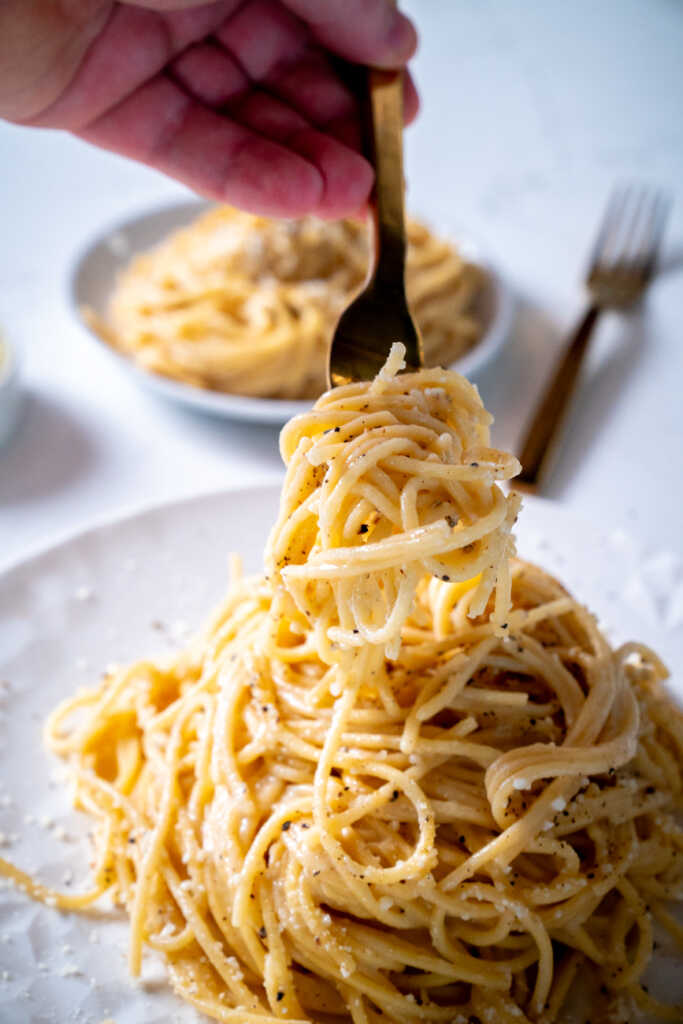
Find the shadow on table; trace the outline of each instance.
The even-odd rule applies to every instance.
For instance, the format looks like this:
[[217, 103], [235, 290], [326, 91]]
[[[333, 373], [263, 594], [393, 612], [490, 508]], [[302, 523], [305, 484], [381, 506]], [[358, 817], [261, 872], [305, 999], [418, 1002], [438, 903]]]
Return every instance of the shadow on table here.
[[[525, 297], [518, 297], [516, 315], [508, 343], [495, 362], [484, 369], [476, 380], [486, 406], [494, 414], [493, 441], [498, 447], [518, 453], [539, 401], [561, 354], [574, 322], [558, 323], [547, 312]], [[605, 349], [604, 340], [596, 337], [593, 344], [602, 351], [599, 363], [584, 369], [579, 387], [563, 427], [554, 463], [539, 493], [546, 497], [558, 499], [565, 495], [583, 459], [605, 427], [625, 392], [628, 378], [639, 371], [644, 350], [647, 310], [646, 306], [629, 315], [620, 317], [620, 323], [611, 325], [609, 344]], [[608, 326], [605, 321], [598, 329]]]
[[563, 498], [586, 453], [606, 426], [615, 409], [624, 398], [628, 378], [640, 370], [647, 330], [645, 307], [621, 318], [621, 322], [613, 337], [610, 349], [593, 372], [584, 374], [561, 431], [558, 449], [542, 489], [542, 495], [552, 498]]
[[23, 407], [14, 433], [0, 450], [0, 504], [8, 505], [39, 499], [69, 486], [86, 472], [93, 459], [93, 444], [76, 420], [61, 406], [52, 399], [32, 391], [25, 391]]
[[562, 344], [563, 328], [544, 310], [527, 297], [517, 295], [514, 318], [508, 341], [497, 357], [473, 378], [479, 389], [485, 405], [495, 418], [492, 434], [494, 445], [515, 452], [519, 447], [522, 433], [554, 364]]
[[230, 419], [170, 400], [163, 395], [148, 390], [146, 396], [150, 403], [154, 404], [160, 415], [176, 423], [181, 422], [183, 431], [187, 438], [200, 445], [203, 451], [210, 451], [214, 454], [222, 449], [229, 455], [239, 454], [246, 457], [260, 468], [279, 470], [284, 468], [279, 453], [278, 440], [280, 427], [276, 425]]
[[668, 276], [680, 272], [683, 268], [683, 241], [675, 243], [664, 250], [658, 262], [657, 278]]

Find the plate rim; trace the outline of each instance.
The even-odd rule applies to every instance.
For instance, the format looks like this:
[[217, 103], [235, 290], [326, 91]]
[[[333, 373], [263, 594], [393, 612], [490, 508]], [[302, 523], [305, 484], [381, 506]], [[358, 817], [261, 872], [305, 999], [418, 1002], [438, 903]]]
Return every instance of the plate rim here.
[[[271, 493], [280, 498], [284, 476], [284, 468], [281, 475], [273, 475], [272, 479], [245, 486], [241, 484], [201, 490], [187, 494], [167, 497], [140, 505], [121, 508], [94, 518], [85, 524], [64, 530], [44, 542], [39, 541], [17, 557], [0, 564], [0, 586], [4, 585], [7, 576], [27, 568], [30, 563], [53, 554], [58, 550], [102, 531], [131, 523], [133, 520], [145, 518], [163, 511], [239, 495]], [[597, 528], [584, 518], [558, 501], [538, 495], [524, 494], [522, 509], [535, 506], [570, 515], [572, 521], [580, 523], [595, 533]]]
[[4, 584], [6, 576], [28, 567], [29, 563], [36, 561], [72, 544], [102, 531], [124, 525], [137, 519], [141, 519], [164, 510], [203, 501], [214, 500], [231, 495], [259, 492], [281, 491], [284, 471], [279, 475], [273, 474], [272, 480], [266, 480], [249, 485], [236, 484], [172, 496], [162, 497], [147, 503], [123, 507], [114, 511], [97, 515], [84, 524], [60, 530], [45, 541], [38, 541], [17, 556], [0, 564], [0, 586]]

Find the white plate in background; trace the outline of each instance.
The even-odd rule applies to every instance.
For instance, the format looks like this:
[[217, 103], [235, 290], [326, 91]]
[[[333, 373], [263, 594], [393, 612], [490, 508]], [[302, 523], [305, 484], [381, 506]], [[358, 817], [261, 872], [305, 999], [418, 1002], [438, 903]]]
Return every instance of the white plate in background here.
[[[42, 748], [41, 728], [48, 711], [79, 687], [93, 684], [108, 664], [166, 653], [182, 645], [189, 632], [202, 624], [225, 591], [229, 551], [241, 552], [247, 572], [260, 570], [265, 539], [278, 509], [279, 486], [205, 495], [162, 506], [88, 530], [5, 571], [0, 579], [0, 829], [7, 842], [0, 854], [57, 886], [85, 887], [88, 869], [87, 818], [72, 811], [67, 791], [55, 776], [59, 763]], [[5, 1024], [61, 1024], [65, 1021], [96, 1024], [111, 1016], [119, 1024], [189, 1024], [205, 1019], [175, 997], [164, 980], [163, 968], [152, 952], [146, 955], [142, 980], [134, 981], [127, 975], [127, 915], [103, 907], [84, 914], [63, 914], [30, 901], [22, 892], [0, 887], [0, 1019]], [[641, 639], [655, 647], [672, 667], [683, 664], [682, 630], [666, 626], [666, 610], [654, 600], [648, 613], [648, 572], [634, 541], [622, 534], [607, 535], [551, 502], [528, 498], [517, 526], [519, 554], [547, 566], [604, 620], [612, 640]], [[670, 999], [682, 998], [680, 964], [659, 956], [656, 966], [658, 992], [667, 976]], [[671, 684], [683, 700], [683, 676]]]
[[[249, 397], [199, 388], [142, 369], [129, 357], [116, 351], [83, 320], [81, 309], [88, 306], [101, 318], [106, 320], [107, 305], [118, 274], [135, 256], [159, 243], [175, 230], [188, 225], [212, 204], [195, 200], [174, 204], [132, 218], [108, 228], [90, 243], [78, 258], [71, 279], [71, 298], [77, 318], [90, 335], [118, 362], [122, 369], [134, 375], [138, 381], [171, 399], [213, 414], [229, 418], [276, 424], [281, 424], [311, 406], [312, 402]], [[465, 233], [450, 232], [447, 225], [439, 225], [439, 231], [453, 242], [463, 256], [479, 265], [485, 272], [485, 281], [472, 306], [472, 312], [483, 324], [483, 334], [478, 343], [453, 364], [454, 368], [469, 377], [474, 377], [500, 350], [509, 335], [514, 304], [509, 289], [483, 248]]]

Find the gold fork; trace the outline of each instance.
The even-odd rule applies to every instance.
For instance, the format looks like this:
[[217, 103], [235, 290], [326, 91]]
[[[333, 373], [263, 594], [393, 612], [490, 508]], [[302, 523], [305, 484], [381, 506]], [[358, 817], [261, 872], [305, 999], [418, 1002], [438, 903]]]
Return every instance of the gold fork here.
[[558, 441], [560, 427], [568, 408], [591, 335], [601, 313], [608, 309], [628, 309], [640, 299], [653, 275], [670, 205], [670, 199], [660, 191], [631, 186], [615, 189], [610, 198], [590, 259], [586, 282], [590, 295], [589, 306], [570, 339], [568, 346], [537, 408], [527, 432], [519, 458], [523, 469], [513, 484], [534, 490], [547, 472]]
[[417, 369], [423, 365], [422, 348], [419, 332], [408, 307], [405, 290], [406, 237], [405, 233], [402, 137], [403, 123], [403, 73], [368, 69], [369, 108], [367, 148], [375, 169], [375, 182], [370, 204], [374, 229], [374, 260], [364, 289], [343, 313], [333, 334], [328, 365], [328, 384], [334, 386], [357, 380], [373, 380], [385, 362], [393, 342], [405, 344], [407, 369]]

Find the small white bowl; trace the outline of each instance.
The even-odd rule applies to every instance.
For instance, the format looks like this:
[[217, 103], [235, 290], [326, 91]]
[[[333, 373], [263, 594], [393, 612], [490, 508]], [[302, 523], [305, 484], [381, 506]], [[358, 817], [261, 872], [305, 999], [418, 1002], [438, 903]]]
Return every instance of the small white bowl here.
[[[78, 258], [71, 277], [71, 298], [77, 318], [90, 334], [119, 364], [142, 384], [173, 400], [227, 418], [281, 425], [295, 415], [310, 408], [313, 401], [303, 401], [248, 397], [191, 386], [144, 370], [131, 359], [112, 348], [83, 320], [82, 309], [88, 307], [105, 320], [108, 302], [118, 274], [135, 256], [159, 243], [172, 232], [191, 223], [209, 204], [202, 200], [181, 202], [139, 215], [107, 229], [91, 242]], [[485, 271], [485, 282], [474, 301], [472, 310], [483, 326], [482, 338], [454, 364], [453, 368], [472, 379], [500, 351], [510, 331], [514, 302], [509, 289], [482, 247], [465, 233], [453, 232], [450, 237], [461, 253]]]
[[16, 352], [10, 344], [5, 335], [0, 330], [0, 447], [8, 440], [17, 422], [21, 404], [21, 392], [19, 384], [18, 362]]

